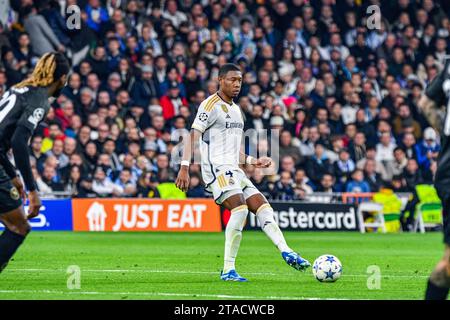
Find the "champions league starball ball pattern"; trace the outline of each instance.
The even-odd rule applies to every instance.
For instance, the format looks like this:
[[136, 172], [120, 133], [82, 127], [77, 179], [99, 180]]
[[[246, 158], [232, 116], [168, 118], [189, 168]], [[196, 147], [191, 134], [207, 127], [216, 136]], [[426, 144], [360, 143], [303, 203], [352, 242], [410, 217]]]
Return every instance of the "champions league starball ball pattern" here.
[[340, 278], [342, 274], [342, 265], [339, 259], [332, 255], [326, 254], [328, 255], [323, 255], [317, 258], [314, 262], [312, 270], [314, 276], [318, 281], [323, 282], [334, 282]]

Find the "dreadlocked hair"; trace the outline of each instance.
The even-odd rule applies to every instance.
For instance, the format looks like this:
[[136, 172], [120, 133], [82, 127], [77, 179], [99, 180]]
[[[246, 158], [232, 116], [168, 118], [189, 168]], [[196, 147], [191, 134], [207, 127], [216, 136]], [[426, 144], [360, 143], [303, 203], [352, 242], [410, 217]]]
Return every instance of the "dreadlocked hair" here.
[[55, 79], [54, 80], [55, 71], [57, 67], [57, 58], [56, 53], [46, 53], [40, 58], [35, 67], [30, 77], [15, 85], [13, 87], [20, 88], [27, 86], [32, 86], [37, 87], [35, 86], [43, 87], [47, 86], [53, 83]]

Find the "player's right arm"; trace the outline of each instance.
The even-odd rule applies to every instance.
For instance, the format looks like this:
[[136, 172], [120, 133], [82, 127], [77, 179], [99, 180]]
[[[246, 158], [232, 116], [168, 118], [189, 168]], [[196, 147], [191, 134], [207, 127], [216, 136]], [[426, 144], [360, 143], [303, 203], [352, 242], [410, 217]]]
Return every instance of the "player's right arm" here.
[[189, 137], [189, 141], [183, 141], [183, 154], [180, 169], [176, 181], [176, 186], [185, 193], [188, 189], [190, 180], [189, 173], [189, 166], [192, 160], [193, 150], [198, 150], [198, 144], [204, 132], [215, 122], [217, 115], [214, 106], [215, 98], [205, 100], [201, 103], [198, 109], [197, 114], [192, 125]]
[[191, 129], [188, 141], [184, 141], [183, 155], [179, 173], [176, 180], [176, 186], [185, 193], [188, 190], [190, 181], [189, 170], [189, 164], [191, 163], [192, 155], [192, 150], [197, 150], [197, 145], [202, 133], [196, 129]]

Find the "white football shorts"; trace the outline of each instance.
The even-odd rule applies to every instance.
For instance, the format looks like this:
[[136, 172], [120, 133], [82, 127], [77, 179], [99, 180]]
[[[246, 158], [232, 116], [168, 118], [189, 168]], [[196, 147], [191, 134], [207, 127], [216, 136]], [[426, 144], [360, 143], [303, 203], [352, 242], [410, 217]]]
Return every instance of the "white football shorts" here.
[[215, 176], [213, 181], [205, 187], [206, 191], [213, 194], [214, 199], [217, 204], [222, 204], [225, 200], [234, 195], [239, 194], [243, 194], [245, 200], [254, 195], [261, 193], [253, 184], [248, 178], [242, 169], [238, 168], [232, 168], [228, 167], [221, 170], [220, 171], [220, 167], [214, 174]]

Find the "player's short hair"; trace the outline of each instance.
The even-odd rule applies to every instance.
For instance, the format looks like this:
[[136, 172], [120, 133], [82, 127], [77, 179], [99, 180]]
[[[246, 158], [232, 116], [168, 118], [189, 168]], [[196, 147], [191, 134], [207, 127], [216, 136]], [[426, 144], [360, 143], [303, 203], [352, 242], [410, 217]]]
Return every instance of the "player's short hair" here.
[[222, 65], [219, 70], [218, 76], [220, 77], [224, 77], [228, 72], [233, 71], [241, 71], [239, 67], [235, 64], [231, 63], [227, 63], [223, 65]]
[[69, 73], [70, 69], [70, 65], [68, 61], [65, 56], [61, 53], [57, 52], [50, 52], [52, 53], [47, 53], [42, 56], [37, 63], [30, 77], [19, 83], [13, 87], [19, 88], [27, 86], [36, 86], [45, 87], [50, 85], [60, 78], [60, 77]]

